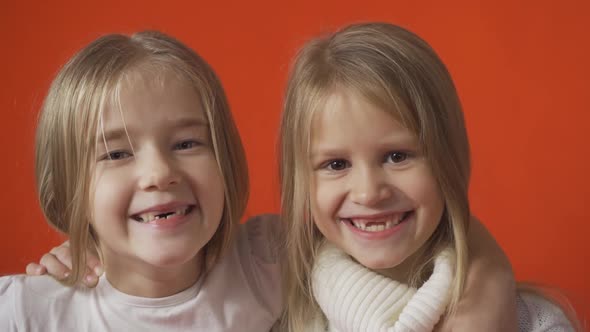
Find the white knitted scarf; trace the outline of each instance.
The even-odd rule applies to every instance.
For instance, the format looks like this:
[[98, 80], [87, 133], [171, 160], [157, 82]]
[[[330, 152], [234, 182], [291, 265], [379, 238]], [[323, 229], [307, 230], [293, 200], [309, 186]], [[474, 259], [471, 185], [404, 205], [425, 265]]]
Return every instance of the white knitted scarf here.
[[325, 243], [319, 251], [312, 273], [312, 285], [314, 297], [328, 320], [328, 331], [353, 331], [422, 332], [431, 331], [440, 318], [446, 307], [450, 298], [450, 291], [453, 275], [454, 255], [451, 249], [444, 250], [436, 257], [433, 272], [429, 279], [418, 289], [385, 277], [357, 263], [348, 255], [331, 244]]

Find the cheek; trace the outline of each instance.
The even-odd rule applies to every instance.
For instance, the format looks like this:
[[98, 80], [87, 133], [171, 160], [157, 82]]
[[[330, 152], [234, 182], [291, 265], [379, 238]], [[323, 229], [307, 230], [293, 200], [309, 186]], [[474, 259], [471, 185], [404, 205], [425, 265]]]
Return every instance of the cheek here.
[[119, 176], [113, 172], [104, 172], [95, 178], [92, 185], [94, 196], [91, 202], [92, 206], [91, 209], [93, 213], [93, 219], [92, 223], [100, 223], [107, 219], [111, 219], [115, 216], [126, 216], [132, 190], [129, 190], [133, 187], [126, 182], [126, 177]]
[[318, 179], [317, 178], [311, 186], [312, 190], [311, 195], [312, 212], [314, 219], [321, 222], [327, 219], [332, 220], [335, 215], [337, 215], [341, 202], [342, 195], [337, 182]]
[[204, 212], [221, 219], [221, 216], [225, 202], [225, 197], [221, 172], [218, 167], [215, 158], [211, 157], [198, 161], [193, 165], [186, 169], [187, 174], [191, 174], [192, 189], [198, 200]]
[[438, 183], [429, 169], [425, 165], [416, 172], [407, 185], [408, 191], [407, 193], [416, 204], [430, 217], [438, 222], [442, 214], [444, 207], [444, 201]]

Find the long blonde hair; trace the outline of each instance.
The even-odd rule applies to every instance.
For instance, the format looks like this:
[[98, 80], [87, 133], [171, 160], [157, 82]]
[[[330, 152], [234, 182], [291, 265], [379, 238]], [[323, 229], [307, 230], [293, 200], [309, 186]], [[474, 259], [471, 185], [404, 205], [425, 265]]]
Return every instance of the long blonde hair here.
[[200, 105], [195, 105], [195, 109], [202, 108], [208, 118], [211, 138], [218, 166], [222, 175], [225, 198], [224, 210], [219, 228], [204, 249], [207, 269], [211, 267], [230, 243], [234, 227], [243, 213], [247, 203], [249, 188], [247, 167], [243, 147], [231, 114], [221, 83], [212, 69], [198, 54], [180, 42], [162, 33], [146, 31], [129, 36], [113, 34], [99, 38], [80, 51], [65, 64], [52, 83], [40, 114], [36, 136], [36, 176], [39, 199], [43, 212], [49, 223], [70, 237], [72, 260], [72, 274], [63, 282], [70, 285], [79, 281], [85, 270], [85, 249], [96, 249], [97, 239], [90, 224], [91, 217], [92, 185], [97, 141], [96, 136], [101, 113], [108, 104], [116, 103], [124, 77], [132, 72], [144, 70], [146, 66], [166, 71], [173, 71], [193, 87], [200, 100]]
[[422, 282], [423, 270], [438, 252], [446, 247], [453, 247], [456, 254], [455, 280], [451, 293], [450, 311], [454, 309], [461, 295], [467, 267], [466, 233], [470, 216], [468, 193], [470, 170], [469, 146], [460, 102], [451, 78], [445, 66], [428, 44], [416, 35], [400, 27], [383, 23], [352, 25], [326, 37], [313, 40], [306, 44], [296, 57], [288, 83], [281, 126], [280, 155], [280, 172], [282, 191], [282, 216], [287, 231], [285, 283], [286, 309], [284, 323], [290, 331], [302, 331], [309, 322], [322, 313], [314, 299], [309, 281], [317, 249], [324, 237], [314, 225], [310, 210], [310, 173], [309, 156], [312, 122], [315, 115], [322, 110], [323, 104], [335, 87], [342, 87], [358, 93], [400, 121], [414, 133], [437, 181], [445, 203], [445, 211], [438, 227], [425, 246], [424, 254], [414, 274], [416, 283]]

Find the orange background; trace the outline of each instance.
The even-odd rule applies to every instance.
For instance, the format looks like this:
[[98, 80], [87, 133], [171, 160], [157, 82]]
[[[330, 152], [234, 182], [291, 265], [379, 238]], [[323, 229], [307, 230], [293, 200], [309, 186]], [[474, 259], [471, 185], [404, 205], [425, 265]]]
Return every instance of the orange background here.
[[77, 50], [101, 34], [156, 29], [174, 35], [202, 54], [218, 72], [224, 84], [246, 147], [251, 170], [252, 194], [247, 215], [278, 211], [275, 146], [281, 102], [290, 60], [299, 46], [310, 37], [351, 22], [374, 20], [395, 22], [411, 29], [430, 42], [447, 64], [455, 80], [464, 106], [473, 154], [473, 172], [471, 195], [473, 210], [489, 228], [512, 260], [517, 277], [559, 287], [565, 291], [583, 317], [590, 317], [589, 253], [590, 207], [589, 140], [590, 126], [588, 80], [590, 76], [590, 7], [587, 1], [460, 1], [341, 1], [227, 1], [101, 1], [89, 6], [73, 0], [39, 1], [35, 4], [14, 0], [3, 0], [0, 10], [0, 124], [0, 147], [2, 183], [0, 202], [3, 224], [0, 234], [0, 274], [22, 272], [27, 262], [35, 260], [62, 239], [44, 223], [36, 200], [33, 167], [33, 140], [36, 116], [49, 84], [59, 67]]

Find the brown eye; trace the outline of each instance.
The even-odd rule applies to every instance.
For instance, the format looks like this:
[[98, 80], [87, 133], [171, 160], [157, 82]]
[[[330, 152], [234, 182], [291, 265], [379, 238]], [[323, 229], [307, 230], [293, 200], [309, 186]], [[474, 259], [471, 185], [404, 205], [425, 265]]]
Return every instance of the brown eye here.
[[123, 159], [128, 158], [132, 155], [124, 151], [111, 151], [113, 152], [109, 152], [106, 159], [111, 160], [119, 160]]
[[194, 148], [198, 146], [199, 144], [199, 142], [192, 140], [186, 140], [188, 141], [183, 141], [179, 143], [175, 144], [174, 149], [177, 150], [185, 150]]
[[348, 165], [348, 163], [344, 160], [332, 160], [334, 161], [330, 161], [327, 166], [330, 170], [334, 170], [337, 171], [345, 169]]
[[407, 153], [396, 151], [398, 152], [393, 152], [388, 155], [387, 158], [387, 162], [396, 163], [400, 163], [406, 160], [408, 157]]

